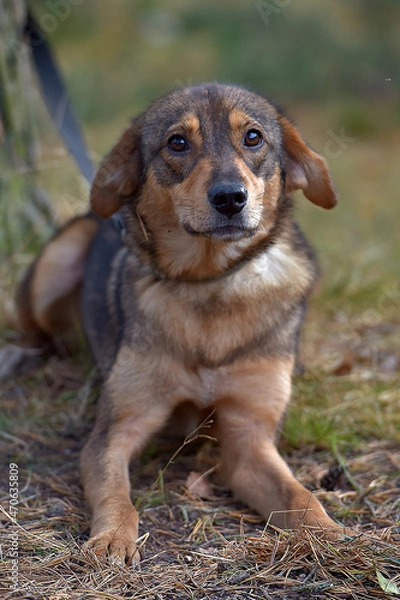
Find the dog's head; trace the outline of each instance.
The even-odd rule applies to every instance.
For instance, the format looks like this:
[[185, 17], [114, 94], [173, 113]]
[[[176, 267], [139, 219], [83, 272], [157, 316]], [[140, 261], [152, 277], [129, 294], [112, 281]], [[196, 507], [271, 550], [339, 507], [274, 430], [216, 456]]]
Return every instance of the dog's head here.
[[[188, 271], [181, 257], [171, 255], [185, 253], [189, 261], [201, 248], [202, 254], [212, 251], [215, 255], [203, 274], [219, 261], [215, 258], [229, 246], [238, 252], [268, 236], [275, 224], [280, 205], [288, 192], [300, 189], [311, 202], [328, 210], [336, 204], [336, 196], [324, 159], [307, 146], [293, 125], [267, 100], [244, 89], [228, 85], [207, 84], [180, 89], [157, 101], [143, 114], [135, 119], [100, 166], [92, 188], [91, 201], [94, 212], [103, 217], [108, 217], [125, 205], [141, 228], [143, 235], [167, 271], [167, 264], [174, 265], [175, 275]], [[226, 262], [222, 261], [217, 271], [226, 268]]]

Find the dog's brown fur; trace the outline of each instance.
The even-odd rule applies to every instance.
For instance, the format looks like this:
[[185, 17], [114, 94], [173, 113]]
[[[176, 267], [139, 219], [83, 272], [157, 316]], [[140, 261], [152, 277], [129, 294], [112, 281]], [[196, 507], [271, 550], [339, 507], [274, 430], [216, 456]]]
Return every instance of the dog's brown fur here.
[[[72, 221], [47, 245], [25, 281], [20, 305], [21, 321], [27, 325], [55, 335], [60, 327], [56, 315], [66, 315], [61, 328], [70, 322], [70, 303], [81, 283], [83, 267], [82, 315], [85, 330], [104, 380], [95, 427], [83, 451], [81, 463], [84, 491], [94, 513], [89, 547], [119, 561], [137, 561], [138, 514], [130, 501], [129, 460], [139, 454], [151, 435], [161, 429], [180, 406], [192, 403], [199, 415], [215, 409], [216, 436], [220, 443], [222, 472], [236, 496], [259, 511], [271, 525], [293, 528], [303, 523], [329, 535], [340, 531], [313, 495], [298, 483], [276, 449], [276, 437], [289, 400], [298, 336], [306, 301], [317, 275], [313, 254], [292, 218], [288, 192], [301, 189], [311, 202], [328, 210], [336, 204], [336, 196], [324, 160], [306, 145], [295, 128], [275, 107], [261, 97], [238, 87], [212, 84], [181, 89], [154, 103], [144, 114], [135, 119], [100, 166], [92, 188], [91, 205], [95, 214], [108, 220], [103, 222], [91, 213]], [[187, 426], [193, 426], [193, 410]]]

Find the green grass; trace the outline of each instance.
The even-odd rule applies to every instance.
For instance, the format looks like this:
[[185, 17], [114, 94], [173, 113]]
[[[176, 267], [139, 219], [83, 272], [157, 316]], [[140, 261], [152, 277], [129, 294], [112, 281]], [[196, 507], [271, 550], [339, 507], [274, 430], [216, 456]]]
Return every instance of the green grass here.
[[300, 448], [311, 445], [321, 449], [332, 451], [335, 445], [348, 451], [355, 449], [364, 443], [373, 439], [385, 439], [389, 436], [394, 441], [400, 441], [400, 416], [397, 412], [399, 399], [393, 389], [394, 379], [387, 382], [382, 381], [356, 382], [349, 381], [347, 377], [331, 377], [320, 371], [297, 379], [294, 386], [293, 400], [284, 425], [283, 438], [291, 448]]

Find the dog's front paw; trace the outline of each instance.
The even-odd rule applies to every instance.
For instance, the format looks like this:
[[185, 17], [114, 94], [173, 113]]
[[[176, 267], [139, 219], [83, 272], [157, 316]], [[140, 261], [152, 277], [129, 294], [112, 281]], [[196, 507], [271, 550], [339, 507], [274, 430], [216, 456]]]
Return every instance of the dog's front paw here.
[[84, 545], [83, 550], [85, 551], [90, 550], [98, 557], [102, 559], [107, 559], [110, 563], [115, 564], [133, 566], [138, 566], [140, 559], [140, 552], [129, 531], [124, 532], [112, 529], [100, 533], [89, 539]]

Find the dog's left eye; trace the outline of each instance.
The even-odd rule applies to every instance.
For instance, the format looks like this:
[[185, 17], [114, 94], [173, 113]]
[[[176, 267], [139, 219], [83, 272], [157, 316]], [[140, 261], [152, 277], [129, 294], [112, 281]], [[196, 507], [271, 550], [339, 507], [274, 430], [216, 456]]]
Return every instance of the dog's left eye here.
[[187, 142], [184, 137], [178, 134], [175, 134], [168, 139], [167, 145], [169, 149], [175, 152], [182, 152], [188, 149], [189, 147], [188, 143]]
[[263, 138], [261, 134], [258, 130], [254, 129], [250, 129], [245, 135], [244, 140], [244, 145], [250, 147], [254, 147], [261, 146], [263, 143]]

